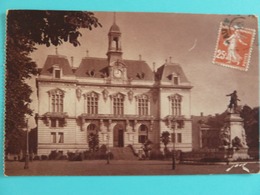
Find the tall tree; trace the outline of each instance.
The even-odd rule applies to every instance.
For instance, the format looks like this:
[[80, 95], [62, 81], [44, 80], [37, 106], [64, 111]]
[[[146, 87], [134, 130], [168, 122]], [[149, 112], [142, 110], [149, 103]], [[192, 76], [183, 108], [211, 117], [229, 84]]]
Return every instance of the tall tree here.
[[167, 152], [168, 150], [167, 145], [169, 144], [170, 140], [170, 133], [167, 131], [163, 131], [165, 132], [162, 132], [161, 136], [161, 140], [164, 145], [164, 151]]
[[26, 125], [25, 118], [25, 114], [32, 115], [32, 110], [27, 105], [31, 103], [30, 94], [31, 96], [32, 91], [31, 87], [26, 82], [26, 80], [37, 74], [37, 67], [35, 62], [29, 56], [36, 48], [37, 44], [49, 46], [52, 45], [60, 45], [64, 42], [68, 42], [76, 46], [80, 45], [77, 37], [81, 36], [80, 28], [84, 28], [91, 30], [95, 27], [102, 26], [92, 12], [68, 11], [36, 11], [16, 10], [12, 10], [8, 12], [7, 18], [6, 63], [6, 87], [5, 102], [6, 111], [5, 116], [6, 148], [6, 152], [16, 153], [20, 151], [23, 145], [22, 137], [25, 135], [22, 130]]
[[258, 149], [259, 147], [259, 107], [251, 108], [249, 106], [245, 105], [242, 110], [241, 112], [241, 116], [244, 120], [244, 127], [246, 132], [247, 138], [247, 143], [250, 149]]
[[99, 144], [99, 138], [98, 133], [90, 133], [88, 137], [88, 141], [89, 147], [91, 152], [94, 152], [98, 150]]

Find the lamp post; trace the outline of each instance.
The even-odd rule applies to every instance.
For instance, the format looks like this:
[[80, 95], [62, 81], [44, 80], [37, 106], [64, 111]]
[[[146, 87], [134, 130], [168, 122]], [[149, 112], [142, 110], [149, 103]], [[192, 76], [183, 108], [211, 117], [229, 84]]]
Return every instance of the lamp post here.
[[28, 118], [26, 118], [26, 147], [25, 162], [24, 169], [29, 169], [29, 129], [28, 122]]
[[110, 164], [110, 155], [109, 142], [109, 134], [107, 134], [107, 138], [108, 142], [107, 147], [107, 164]]
[[176, 162], [175, 151], [175, 144], [176, 140], [175, 129], [175, 122], [176, 122], [174, 118], [172, 121], [172, 125], [171, 123], [172, 127], [173, 133], [173, 141], [172, 139], [173, 143], [172, 158], [172, 170], [175, 170], [176, 166]]

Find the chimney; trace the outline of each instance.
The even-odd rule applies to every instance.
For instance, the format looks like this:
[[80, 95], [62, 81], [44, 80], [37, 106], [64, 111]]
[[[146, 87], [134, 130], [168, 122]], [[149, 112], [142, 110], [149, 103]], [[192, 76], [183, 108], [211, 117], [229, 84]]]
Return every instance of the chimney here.
[[201, 111], [200, 116], [203, 117], [203, 112], [202, 113]]
[[86, 57], [89, 57], [89, 52], [90, 51], [86, 50]]
[[140, 53], [139, 55], [139, 59], [141, 62], [142, 58], [142, 55]]
[[58, 49], [59, 48], [55, 47], [55, 54], [58, 55]]
[[74, 58], [75, 57], [71, 56], [71, 66], [73, 69]]

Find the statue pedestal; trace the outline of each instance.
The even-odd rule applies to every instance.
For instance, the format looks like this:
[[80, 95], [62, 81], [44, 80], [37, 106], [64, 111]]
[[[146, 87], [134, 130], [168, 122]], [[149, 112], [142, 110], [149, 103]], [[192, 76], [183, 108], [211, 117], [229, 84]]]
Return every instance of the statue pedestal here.
[[248, 154], [248, 149], [246, 148], [240, 148], [239, 150], [235, 150], [233, 153], [231, 160], [239, 160], [250, 159], [250, 156]]
[[246, 136], [244, 126], [244, 122], [239, 113], [235, 113], [231, 112], [232, 113], [228, 113], [228, 115], [225, 119], [225, 123], [223, 128], [221, 130], [222, 143], [224, 143], [223, 140], [224, 140], [226, 145], [229, 145], [230, 148], [234, 148], [232, 153], [232, 157], [229, 157], [230, 161], [235, 160], [249, 159], [250, 157], [248, 154], [248, 148], [246, 140]]

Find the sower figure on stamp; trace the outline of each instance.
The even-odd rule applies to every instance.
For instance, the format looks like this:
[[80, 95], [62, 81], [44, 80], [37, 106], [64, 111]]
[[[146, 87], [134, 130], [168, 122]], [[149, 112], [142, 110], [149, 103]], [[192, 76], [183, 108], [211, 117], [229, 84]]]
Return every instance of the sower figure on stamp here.
[[229, 63], [234, 62], [238, 65], [242, 59], [242, 57], [238, 54], [237, 50], [237, 46], [238, 42], [242, 44], [243, 45], [247, 45], [247, 43], [243, 42], [243, 40], [241, 38], [242, 36], [239, 31], [239, 27], [235, 26], [234, 27], [235, 31], [234, 32], [231, 36], [224, 41], [224, 45], [228, 46], [227, 50], [227, 54], [226, 59], [227, 59]]
[[237, 101], [240, 101], [240, 99], [238, 99], [237, 92], [236, 90], [232, 93], [225, 96], [231, 96], [230, 101], [230, 103], [228, 107], [230, 110], [231, 112], [232, 110], [233, 107], [233, 111], [236, 112], [237, 105]]

